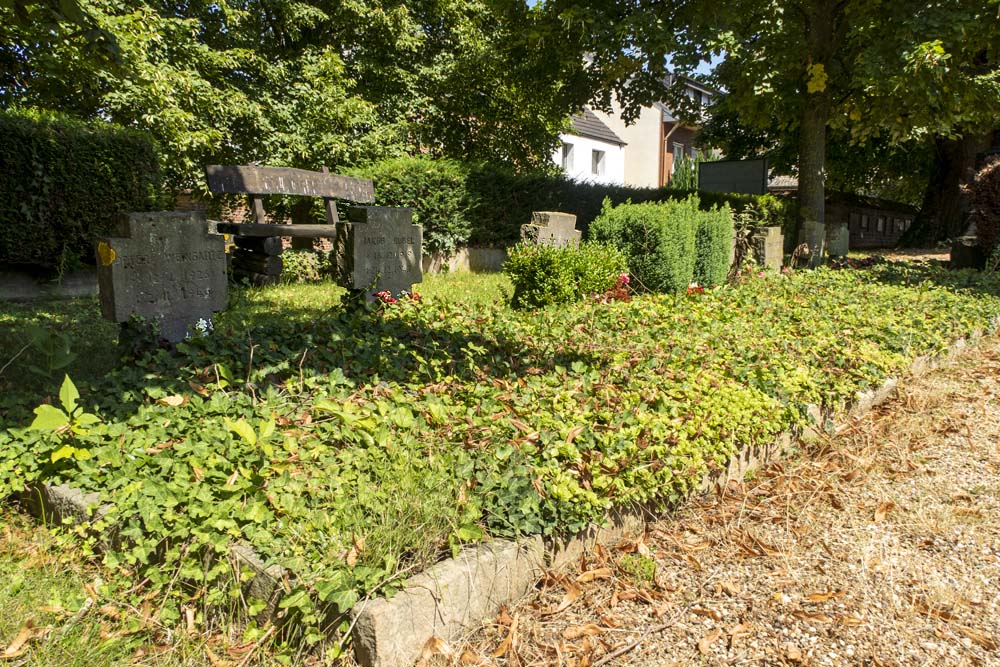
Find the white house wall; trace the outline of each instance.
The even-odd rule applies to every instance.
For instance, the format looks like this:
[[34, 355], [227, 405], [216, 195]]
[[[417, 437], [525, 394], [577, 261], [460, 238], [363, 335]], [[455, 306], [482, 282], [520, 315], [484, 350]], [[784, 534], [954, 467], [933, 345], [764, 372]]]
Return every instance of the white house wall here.
[[621, 117], [622, 110], [615, 100], [611, 115], [595, 109], [593, 113], [626, 143], [625, 149], [624, 184], [636, 187], [658, 187], [660, 172], [660, 136], [662, 120], [662, 114], [659, 109], [652, 107], [642, 107], [639, 116], [633, 124], [627, 126]]
[[[564, 134], [560, 136], [562, 142], [573, 146], [573, 163], [571, 169], [564, 170], [569, 177], [578, 181], [587, 181], [612, 185], [620, 185], [625, 183], [625, 156], [623, 147], [618, 144], [605, 142], [581, 136]], [[604, 176], [596, 175], [592, 172], [592, 152], [596, 151], [604, 151], [605, 155]], [[557, 165], [562, 166], [562, 146], [553, 153], [553, 160]]]

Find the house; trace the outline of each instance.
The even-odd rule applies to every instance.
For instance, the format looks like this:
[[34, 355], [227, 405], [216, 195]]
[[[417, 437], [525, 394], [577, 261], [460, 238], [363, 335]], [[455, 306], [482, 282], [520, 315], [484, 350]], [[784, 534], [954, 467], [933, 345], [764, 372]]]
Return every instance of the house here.
[[561, 135], [561, 146], [553, 155], [553, 161], [560, 166], [565, 174], [575, 180], [593, 182], [612, 185], [621, 185], [625, 183], [625, 151], [626, 143], [616, 134], [591, 110], [586, 109], [572, 118], [572, 132]]
[[[622, 118], [622, 109], [615, 99], [610, 113], [594, 109], [585, 109], [580, 122], [574, 116], [572, 132], [561, 136], [564, 145], [552, 158], [572, 178], [607, 183], [618, 183], [635, 187], [659, 187], [667, 185], [681, 157], [695, 157], [697, 153], [696, 142], [697, 127], [679, 120], [679, 115], [660, 102], [641, 108], [637, 119], [627, 125]], [[623, 167], [620, 180], [606, 180], [597, 178], [592, 165], [589, 173], [585, 173], [587, 165], [580, 162], [580, 146], [587, 146], [585, 140], [593, 140], [593, 126], [595, 120], [608, 130], [603, 141], [607, 147], [617, 143], [622, 153]], [[694, 104], [702, 107], [710, 104], [717, 91], [694, 80], [669, 74], [663, 81], [665, 88], [679, 84], [683, 87], [684, 93]], [[567, 153], [573, 155], [568, 169], [564, 157]], [[590, 146], [589, 150], [606, 150], [602, 147]], [[610, 166], [605, 166], [605, 174], [609, 173]]]

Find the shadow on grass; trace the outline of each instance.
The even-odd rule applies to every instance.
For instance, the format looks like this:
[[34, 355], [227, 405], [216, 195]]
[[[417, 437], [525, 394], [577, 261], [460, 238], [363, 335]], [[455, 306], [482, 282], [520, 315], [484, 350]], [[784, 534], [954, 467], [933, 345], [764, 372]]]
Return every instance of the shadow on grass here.
[[876, 263], [871, 270], [861, 270], [860, 275], [869, 282], [906, 287], [915, 287], [928, 283], [957, 293], [990, 295], [995, 296], [1000, 295], [1000, 274], [969, 269], [954, 270], [938, 260], [928, 260], [911, 262], [892, 261]]
[[[173, 349], [152, 346], [134, 358], [118, 361], [117, 325], [101, 320], [95, 300], [54, 302], [0, 311], [13, 330], [6, 337], [17, 341], [34, 321], [67, 330], [79, 360], [65, 369], [81, 389], [84, 405], [97, 406], [105, 416], [123, 420], [151, 397], [191, 394], [200, 385], [211, 385], [226, 376], [231, 387], [259, 397], [271, 387], [301, 390], [322, 377], [363, 385], [375, 382], [391, 382], [418, 387], [468, 385], [549, 372], [556, 366], [568, 367], [578, 360], [595, 367], [597, 360], [560, 345], [526, 341], [512, 337], [509, 329], [492, 325], [491, 311], [483, 307], [481, 318], [468, 318], [468, 312], [434, 306], [423, 312], [424, 304], [402, 306], [411, 312], [383, 312], [371, 309], [347, 309], [339, 304], [339, 289], [331, 286], [328, 294], [320, 288], [282, 299], [288, 293], [234, 290], [229, 309], [217, 316], [213, 335], [180, 343]], [[22, 384], [16, 380], [39, 355], [30, 349], [0, 376], [0, 388], [6, 389], [2, 405], [8, 414], [0, 426], [27, 426], [35, 406], [58, 393], [63, 371]]]

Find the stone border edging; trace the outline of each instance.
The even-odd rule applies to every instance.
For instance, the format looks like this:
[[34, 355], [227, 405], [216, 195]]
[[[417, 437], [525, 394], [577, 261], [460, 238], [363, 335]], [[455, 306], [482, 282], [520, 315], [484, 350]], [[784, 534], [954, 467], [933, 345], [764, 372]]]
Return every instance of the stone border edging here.
[[[518, 540], [495, 540], [463, 550], [457, 557], [442, 561], [406, 581], [402, 590], [391, 597], [362, 601], [352, 611], [352, 638], [356, 659], [362, 667], [407, 667], [418, 659], [426, 642], [434, 637], [453, 642], [500, 612], [501, 605], [512, 603], [527, 594], [545, 570], [560, 569], [579, 560], [580, 556], [596, 544], [609, 545], [644, 532], [646, 525], [645, 515], [635, 512], [615, 512], [605, 525], [592, 527], [566, 540], [544, 540], [539, 536]], [[762, 468], [786, 454], [796, 442], [814, 440], [834, 426], [834, 413], [814, 405], [807, 409], [813, 423], [803, 429], [784, 431], [771, 443], [745, 447], [731, 457], [727, 468], [708, 473], [688, 496], [709, 491], [716, 485], [742, 479], [749, 472]], [[984, 334], [975, 331], [968, 339], [957, 339], [942, 354], [918, 356], [901, 376], [886, 379], [879, 388], [857, 393], [854, 402], [840, 413], [850, 419], [864, 415], [888, 399], [898, 387], [901, 377], [919, 377], [937, 368], [942, 361], [960, 356]], [[991, 322], [994, 331], [1000, 323], [999, 318]]]
[[[518, 540], [493, 540], [465, 548], [455, 557], [440, 562], [406, 580], [402, 589], [391, 597], [362, 600], [351, 612], [351, 632], [356, 658], [362, 667], [403, 667], [414, 664], [427, 641], [436, 636], [452, 642], [498, 613], [501, 606], [525, 596], [546, 570], [559, 569], [577, 561], [581, 555], [598, 544], [609, 545], [645, 531], [646, 515], [637, 512], [615, 511], [603, 526], [593, 526], [565, 540], [544, 540], [540, 535]], [[807, 409], [813, 423], [803, 429], [781, 432], [773, 442], [745, 447], [731, 457], [726, 468], [708, 473], [687, 497], [744, 477], [748, 472], [764, 467], [789, 451], [795, 442], [815, 439], [834, 425], [834, 413], [812, 405]], [[108, 512], [109, 506], [100, 504], [98, 492], [85, 493], [66, 484], [42, 484], [20, 497], [28, 512], [49, 522], [86, 524]], [[287, 580], [295, 580], [295, 574], [275, 563], [269, 564], [247, 544], [233, 544], [228, 551], [235, 570], [246, 567], [255, 574], [241, 586], [244, 596], [265, 602], [265, 608], [257, 617], [258, 622], [279, 621], [277, 606]], [[966, 338], [955, 340], [942, 354], [918, 356], [902, 376], [919, 377], [937, 368], [942, 362], [962, 355], [985, 334], [978, 330]], [[879, 388], [857, 393], [854, 402], [841, 413], [849, 419], [862, 416], [889, 398], [898, 386], [900, 377], [886, 379]], [[102, 537], [102, 544], [118, 544], [117, 527], [110, 526]], [[991, 332], [1000, 327], [1000, 316], [991, 322]]]

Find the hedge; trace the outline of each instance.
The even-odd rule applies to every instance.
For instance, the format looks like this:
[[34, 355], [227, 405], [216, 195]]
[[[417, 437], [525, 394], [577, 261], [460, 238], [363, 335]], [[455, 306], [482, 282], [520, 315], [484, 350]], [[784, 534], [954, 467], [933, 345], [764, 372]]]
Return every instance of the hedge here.
[[512, 307], [516, 309], [528, 309], [575, 302], [589, 295], [601, 295], [614, 287], [620, 276], [627, 275], [629, 271], [625, 255], [614, 246], [592, 242], [585, 242], [579, 246], [558, 248], [542, 244], [518, 244], [512, 250], [503, 270], [511, 279], [513, 286]]
[[377, 205], [410, 207], [413, 211], [415, 223], [423, 225], [424, 249], [429, 252], [443, 252], [449, 255], [468, 241], [472, 227], [469, 214], [470, 199], [466, 191], [466, 168], [458, 161], [420, 157], [400, 157], [349, 171], [353, 175], [374, 180]]
[[429, 250], [449, 252], [464, 245], [509, 247], [519, 240], [520, 226], [530, 221], [532, 211], [555, 210], [576, 214], [578, 227], [586, 232], [591, 222], [601, 213], [604, 200], [609, 199], [612, 204], [683, 200], [697, 193], [700, 206], [707, 210], [728, 204], [732, 212], [740, 212], [752, 202], [761, 213], [762, 224], [783, 226], [786, 221], [794, 225], [794, 211], [789, 202], [770, 195], [757, 196], [652, 188], [643, 188], [575, 182], [560, 174], [542, 171], [517, 174], [508, 168], [491, 164], [470, 164], [427, 157], [407, 157], [378, 163], [372, 166], [355, 169], [350, 173], [374, 179], [377, 204], [412, 207], [417, 221], [424, 225], [425, 244]]
[[732, 216], [728, 206], [702, 211], [698, 196], [690, 196], [684, 200], [659, 203], [651, 202], [613, 206], [607, 199], [600, 215], [590, 226], [591, 239], [616, 245], [624, 252], [638, 287], [657, 292], [678, 292], [686, 289], [693, 280], [704, 286], [714, 286], [724, 281], [729, 268], [729, 257], [733, 234]]
[[48, 113], [19, 111], [0, 111], [0, 224], [4, 231], [0, 236], [0, 264], [30, 265], [60, 272], [77, 259], [91, 260], [93, 239], [116, 230], [119, 216], [132, 211], [152, 210], [162, 207], [162, 184], [156, 148], [152, 139], [144, 133], [103, 122], [80, 122]]
[[695, 242], [696, 248], [696, 258], [693, 278], [700, 286], [713, 287], [726, 281], [732, 259], [734, 226], [732, 213], [727, 203], [720, 207], [713, 207], [710, 211], [698, 211]]

